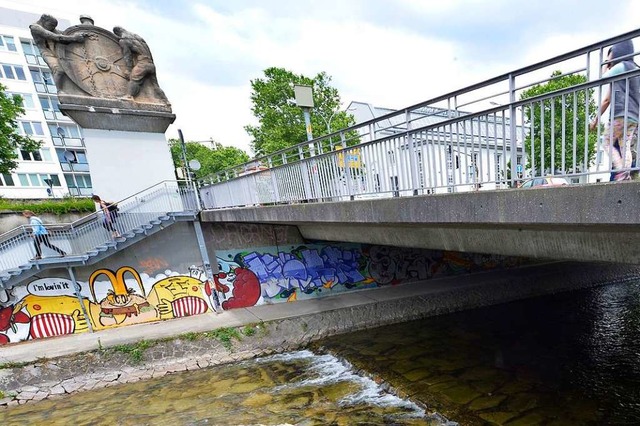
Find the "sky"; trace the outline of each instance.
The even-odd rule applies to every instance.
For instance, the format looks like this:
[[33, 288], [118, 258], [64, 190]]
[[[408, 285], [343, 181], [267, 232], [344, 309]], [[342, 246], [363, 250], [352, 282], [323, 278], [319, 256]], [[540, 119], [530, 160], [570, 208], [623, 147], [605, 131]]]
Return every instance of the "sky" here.
[[483, 0], [111, 0], [0, 0], [0, 7], [27, 7], [38, 13], [47, 13], [76, 22], [80, 14], [91, 14], [96, 25], [111, 30], [116, 24], [142, 36], [151, 48], [157, 70], [158, 81], [170, 100], [177, 118], [165, 135], [175, 139], [180, 128], [187, 140], [212, 140], [250, 152], [250, 138], [244, 130], [246, 124], [258, 124], [251, 111], [251, 80], [263, 77], [263, 70], [269, 67], [282, 67], [310, 78], [323, 71], [332, 77], [332, 84], [340, 93], [344, 109], [352, 101], [366, 102], [379, 107], [399, 109], [637, 28], [640, 14], [640, 2], [632, 0]]

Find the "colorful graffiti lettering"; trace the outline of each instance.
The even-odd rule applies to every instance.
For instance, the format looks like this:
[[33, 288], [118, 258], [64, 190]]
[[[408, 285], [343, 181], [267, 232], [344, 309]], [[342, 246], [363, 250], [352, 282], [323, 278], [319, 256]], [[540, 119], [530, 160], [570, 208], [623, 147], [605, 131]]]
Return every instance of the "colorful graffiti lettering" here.
[[151, 257], [138, 261], [139, 265], [142, 270], [150, 272], [158, 271], [163, 270], [169, 268], [169, 264], [163, 259], [155, 257]]
[[392, 285], [442, 276], [521, 265], [523, 259], [477, 254], [471, 254], [344, 243], [312, 243], [302, 246], [253, 248], [249, 250], [218, 251], [218, 271], [209, 282], [204, 266], [190, 265], [185, 274], [171, 271], [163, 259], [149, 258], [140, 263], [141, 268], [152, 270], [163, 269], [162, 273], [152, 276], [127, 265], [114, 269], [102, 268], [87, 272], [86, 281], [77, 281], [77, 288], [69, 279], [57, 277], [35, 279], [27, 285], [0, 291], [0, 345], [27, 340], [71, 334], [133, 324], [203, 314], [214, 310], [215, 291], [221, 295], [223, 309], [250, 307], [264, 303], [287, 302], [311, 298], [323, 294], [347, 291], [351, 289]]

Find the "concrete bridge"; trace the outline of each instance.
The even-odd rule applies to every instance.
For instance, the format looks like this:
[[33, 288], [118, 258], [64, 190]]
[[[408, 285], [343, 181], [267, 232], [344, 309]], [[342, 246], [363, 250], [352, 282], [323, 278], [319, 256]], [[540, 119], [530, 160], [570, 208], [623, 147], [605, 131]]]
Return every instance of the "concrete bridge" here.
[[502, 190], [341, 202], [307, 203], [273, 206], [262, 206], [202, 211], [201, 216], [204, 222], [221, 222], [295, 225], [305, 239], [363, 243], [549, 259], [640, 264], [640, 182], [626, 182], [588, 185], [572, 185], [550, 188]]
[[[0, 326], [0, 344], [94, 331], [255, 306], [307, 300], [380, 287], [396, 288], [401, 284], [429, 287], [437, 278], [489, 272], [511, 277], [509, 285], [519, 297], [637, 278], [640, 268], [639, 230], [640, 182], [601, 183], [610, 179], [612, 146], [603, 145], [604, 128], [590, 128], [586, 119], [596, 114], [601, 88], [614, 82], [625, 84], [640, 76], [640, 69], [609, 77], [598, 74], [606, 48], [621, 40], [640, 37], [640, 29], [446, 95], [320, 137], [223, 172], [198, 183], [163, 181], [120, 201], [115, 230], [106, 227], [102, 210], [71, 223], [47, 225], [49, 239], [67, 255], [35, 257], [31, 227], [22, 226], [0, 235], [0, 313], [5, 320]], [[569, 68], [585, 82], [531, 98], [522, 97], [523, 91], [540, 83], [540, 71]], [[564, 177], [573, 184], [564, 187], [516, 189], [522, 181], [543, 180], [548, 176]], [[495, 286], [480, 303], [497, 302], [492, 296], [503, 291]], [[615, 169], [629, 177], [640, 170], [639, 166]], [[547, 262], [530, 262], [529, 258], [553, 260], [550, 270]], [[475, 293], [464, 290], [462, 300]]]

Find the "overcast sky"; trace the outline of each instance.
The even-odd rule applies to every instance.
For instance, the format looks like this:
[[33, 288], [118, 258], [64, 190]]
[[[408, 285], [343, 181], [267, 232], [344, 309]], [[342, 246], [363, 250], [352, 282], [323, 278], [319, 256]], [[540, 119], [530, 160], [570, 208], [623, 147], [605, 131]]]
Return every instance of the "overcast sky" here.
[[31, 11], [69, 18], [74, 24], [80, 14], [90, 14], [97, 25], [110, 30], [117, 24], [142, 36], [150, 46], [156, 63], [159, 83], [171, 101], [177, 119], [167, 132], [167, 137], [177, 137], [177, 129], [181, 128], [187, 140], [213, 140], [248, 150], [250, 139], [242, 126], [255, 123], [251, 112], [250, 80], [263, 76], [262, 71], [271, 66], [282, 67], [311, 77], [323, 70], [331, 75], [345, 106], [351, 101], [367, 102], [380, 107], [401, 108], [615, 35], [637, 28], [640, 22], [640, 1], [625, 0], [594, 1], [590, 0], [226, 0], [58, 0], [45, 2], [33, 0], [0, 0], [0, 6], [35, 5]]

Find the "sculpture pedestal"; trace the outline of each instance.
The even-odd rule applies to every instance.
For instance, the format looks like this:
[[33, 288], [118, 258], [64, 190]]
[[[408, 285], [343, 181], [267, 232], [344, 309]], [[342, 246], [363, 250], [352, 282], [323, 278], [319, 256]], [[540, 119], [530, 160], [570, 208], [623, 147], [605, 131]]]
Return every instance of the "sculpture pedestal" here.
[[91, 174], [93, 193], [98, 195], [103, 199], [114, 202], [130, 196], [142, 190], [165, 180], [175, 180], [174, 167], [167, 141], [163, 133], [140, 132], [92, 129], [84, 129], [84, 137]]

